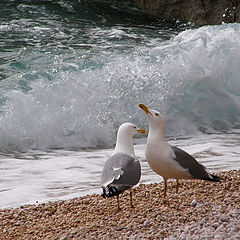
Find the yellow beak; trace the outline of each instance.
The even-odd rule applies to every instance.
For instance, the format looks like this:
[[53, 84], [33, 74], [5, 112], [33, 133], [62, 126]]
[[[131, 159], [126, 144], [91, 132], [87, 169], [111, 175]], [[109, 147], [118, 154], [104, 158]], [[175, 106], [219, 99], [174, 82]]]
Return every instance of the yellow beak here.
[[147, 114], [148, 114], [152, 115], [150, 111], [148, 109], [144, 104], [139, 104], [138, 106]]
[[138, 133], [145, 134], [145, 130], [143, 129], [138, 129], [136, 130]]

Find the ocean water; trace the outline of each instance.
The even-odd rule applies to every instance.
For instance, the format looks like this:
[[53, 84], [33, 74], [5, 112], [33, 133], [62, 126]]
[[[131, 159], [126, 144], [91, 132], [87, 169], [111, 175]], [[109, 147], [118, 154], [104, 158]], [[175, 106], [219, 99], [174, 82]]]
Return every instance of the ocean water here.
[[[167, 136], [170, 142], [183, 148], [192, 154], [212, 171], [226, 170], [239, 168], [240, 162], [240, 24], [228, 24], [199, 27], [190, 23], [172, 22], [150, 18], [132, 6], [108, 1], [16, 1], [12, 0], [0, 2], [0, 208], [15, 207], [23, 204], [70, 198], [100, 192], [98, 184], [102, 168], [114, 145], [118, 126], [124, 122], [132, 122], [142, 128], [148, 129], [148, 124], [143, 112], [138, 107], [138, 103], [142, 103], [161, 112], [167, 120]], [[143, 171], [141, 182], [146, 183], [161, 181], [160, 177], [151, 172], [145, 160], [144, 155], [146, 136], [136, 136], [136, 154], [141, 160]]]

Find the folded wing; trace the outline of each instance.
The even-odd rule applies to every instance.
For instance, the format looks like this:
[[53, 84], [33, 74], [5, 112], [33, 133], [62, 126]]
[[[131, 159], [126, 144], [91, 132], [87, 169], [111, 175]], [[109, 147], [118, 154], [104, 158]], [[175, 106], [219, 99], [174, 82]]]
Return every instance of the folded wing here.
[[141, 171], [140, 162], [129, 155], [120, 153], [117, 153], [107, 160], [104, 167], [101, 177], [101, 185], [103, 188], [103, 197], [108, 197], [117, 195], [129, 188], [135, 185], [139, 182], [141, 174]]

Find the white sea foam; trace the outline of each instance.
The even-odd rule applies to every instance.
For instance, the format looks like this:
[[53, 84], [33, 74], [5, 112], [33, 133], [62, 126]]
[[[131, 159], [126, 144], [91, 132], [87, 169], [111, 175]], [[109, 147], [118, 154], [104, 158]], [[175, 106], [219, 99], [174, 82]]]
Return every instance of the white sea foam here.
[[102, 29], [98, 29], [98, 35], [92, 44], [92, 50], [86, 51], [70, 49], [53, 52], [46, 50], [34, 53], [27, 49], [21, 51], [21, 59], [13, 66], [20, 68], [24, 65], [24, 70], [31, 62], [31, 67], [23, 74], [13, 76], [8, 79], [8, 84], [2, 83], [3, 99], [1, 107], [2, 114], [0, 118], [0, 147], [8, 151], [34, 149], [65, 148], [104, 147], [113, 145], [116, 130], [121, 122], [131, 121], [142, 127], [147, 127], [147, 121], [137, 106], [139, 102], [163, 112], [168, 122], [168, 135], [179, 135], [192, 134], [196, 132], [223, 132], [239, 125], [240, 105], [240, 87], [239, 80], [240, 58], [240, 24], [230, 24], [218, 26], [209, 26], [183, 32], [167, 41], [158, 40], [155, 36], [145, 45], [141, 44], [128, 48], [128, 40], [117, 44], [113, 43], [109, 44], [110, 49], [99, 52], [105, 41], [109, 40], [108, 34], [117, 38], [132, 37], [124, 32], [124, 28], [103, 30], [104, 40], [97, 43]]
[[[2, 157], [0, 160], [1, 167], [0, 184], [0, 208], [15, 207], [25, 204], [32, 204], [73, 198], [94, 193], [101, 193], [101, 189], [99, 185], [100, 177], [106, 159], [111, 157], [112, 149], [101, 149], [103, 150], [83, 151], [76, 151], [56, 150], [49, 152], [36, 150], [26, 153]], [[185, 150], [197, 158], [197, 160], [207, 167], [212, 172], [222, 171], [240, 168], [239, 156], [240, 154], [240, 148], [239, 144], [240, 138], [240, 134], [231, 134], [226, 134], [200, 135], [193, 138], [170, 140], [170, 144], [175, 145]], [[137, 144], [135, 148], [136, 155], [141, 162], [142, 170], [142, 175], [140, 183], [150, 183], [163, 181], [161, 177], [153, 172], [146, 161], [144, 156], [145, 144]]]

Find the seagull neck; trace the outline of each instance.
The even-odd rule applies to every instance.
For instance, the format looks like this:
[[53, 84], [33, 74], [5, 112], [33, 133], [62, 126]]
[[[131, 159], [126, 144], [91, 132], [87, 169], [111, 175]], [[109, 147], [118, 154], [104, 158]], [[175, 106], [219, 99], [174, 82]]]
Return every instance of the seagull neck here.
[[148, 138], [152, 138], [162, 140], [160, 141], [165, 141], [165, 129], [163, 128], [155, 128], [150, 125]]
[[118, 135], [116, 144], [113, 154], [114, 154], [118, 152], [119, 152], [130, 155], [133, 157], [135, 157], [133, 142], [133, 139], [131, 138], [122, 138], [120, 135], [119, 137]]

